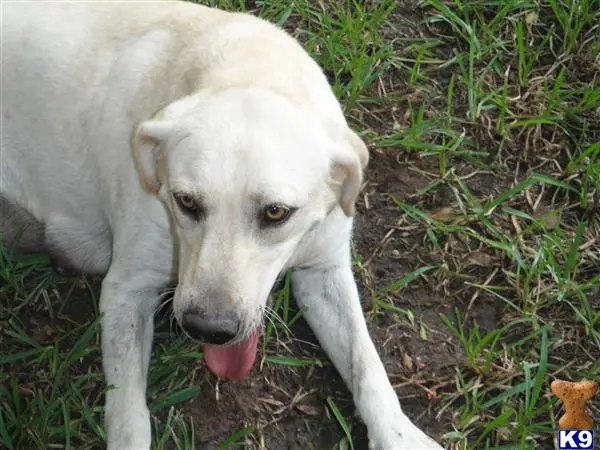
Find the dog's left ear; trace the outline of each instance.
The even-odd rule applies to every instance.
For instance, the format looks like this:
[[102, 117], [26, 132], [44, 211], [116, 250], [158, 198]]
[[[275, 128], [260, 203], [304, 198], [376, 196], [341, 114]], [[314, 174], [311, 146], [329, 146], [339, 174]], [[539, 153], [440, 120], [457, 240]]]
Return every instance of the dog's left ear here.
[[165, 154], [166, 140], [172, 135], [174, 126], [171, 122], [164, 120], [148, 120], [140, 124], [135, 131], [132, 140], [132, 146], [134, 159], [140, 175], [142, 183], [147, 190], [155, 194], [160, 190], [161, 184], [160, 168], [162, 159], [166, 156]]
[[347, 126], [342, 129], [338, 126], [331, 126], [327, 128], [337, 144], [337, 151], [334, 152], [331, 165], [331, 181], [332, 187], [337, 194], [340, 206], [348, 218], [354, 214], [354, 205], [362, 184], [363, 176], [363, 171], [367, 166], [369, 158], [368, 150], [365, 144], [359, 136]]

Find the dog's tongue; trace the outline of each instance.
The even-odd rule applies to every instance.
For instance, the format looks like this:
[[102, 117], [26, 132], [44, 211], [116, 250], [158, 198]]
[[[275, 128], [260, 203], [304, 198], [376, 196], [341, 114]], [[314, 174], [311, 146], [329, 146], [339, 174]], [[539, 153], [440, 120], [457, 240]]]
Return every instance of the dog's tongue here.
[[234, 345], [225, 347], [220, 347], [204, 344], [204, 357], [209, 370], [216, 376], [233, 380], [241, 380], [251, 369], [256, 358], [258, 338], [259, 338], [259, 328], [254, 333], [244, 340]]

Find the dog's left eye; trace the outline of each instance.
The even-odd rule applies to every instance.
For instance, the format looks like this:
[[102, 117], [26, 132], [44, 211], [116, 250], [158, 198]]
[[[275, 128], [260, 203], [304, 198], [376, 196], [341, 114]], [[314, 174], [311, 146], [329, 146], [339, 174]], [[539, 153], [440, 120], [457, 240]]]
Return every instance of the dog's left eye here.
[[190, 195], [186, 194], [174, 194], [173, 196], [178, 206], [182, 212], [191, 217], [195, 219], [199, 219], [202, 214], [202, 210], [195, 198]]
[[285, 222], [290, 216], [293, 211], [292, 209], [286, 206], [279, 204], [273, 204], [266, 206], [263, 210], [263, 224], [279, 224]]

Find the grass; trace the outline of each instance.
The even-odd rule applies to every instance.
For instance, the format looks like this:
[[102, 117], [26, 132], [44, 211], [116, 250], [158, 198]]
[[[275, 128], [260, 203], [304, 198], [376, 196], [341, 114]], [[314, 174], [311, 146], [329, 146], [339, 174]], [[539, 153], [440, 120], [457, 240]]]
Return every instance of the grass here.
[[[414, 354], [400, 371], [394, 358], [385, 357], [394, 379], [401, 378], [399, 393], [407, 398], [419, 396], [416, 408], [404, 409], [418, 422], [430, 411], [430, 429], [450, 449], [551, 448], [562, 406], [548, 391], [552, 379], [599, 379], [600, 356], [600, 3], [596, 0], [505, 0], [343, 1], [213, 1], [204, 3], [258, 14], [285, 27], [299, 39], [324, 68], [351, 121], [375, 150], [361, 211], [369, 210], [368, 198], [380, 199], [370, 213], [360, 215], [379, 243], [374, 246], [358, 235], [355, 263], [369, 303], [366, 312], [379, 347], [386, 347], [378, 332], [397, 329], [417, 340], [420, 358], [436, 362], [413, 371]], [[97, 316], [76, 314], [70, 302], [95, 304], [97, 285], [93, 280], [64, 280], [52, 273], [44, 256], [19, 258], [5, 248], [0, 255], [0, 441], [5, 448], [96, 448], [103, 443], [102, 409], [104, 384], [100, 370]], [[328, 428], [337, 436], [339, 448], [359, 448], [360, 430], [354, 424], [346, 392], [326, 391], [313, 411], [301, 402], [315, 393], [313, 374], [326, 369], [327, 359], [308, 344], [296, 345], [299, 314], [289, 296], [289, 277], [276, 296], [261, 351], [267, 381], [277, 393], [257, 411], [255, 421], [230, 430], [220, 441], [220, 448], [267, 448], [272, 431], [301, 405], [306, 416], [303, 432], [310, 437], [307, 447], [319, 448], [319, 429]], [[213, 388], [198, 363], [201, 353], [166, 324], [160, 325], [150, 373], [149, 403], [154, 413], [154, 448], [193, 449], [198, 425], [182, 406]], [[277, 372], [289, 377], [307, 376], [296, 394], [275, 385]], [[377, 187], [392, 170], [411, 180], [403, 189]], [[373, 216], [383, 206], [393, 223], [383, 230]], [[433, 299], [431, 308], [406, 301], [413, 295]], [[386, 278], [376, 275], [381, 266], [395, 267]], [[380, 160], [400, 163], [388, 173]], [[600, 405], [597, 399], [589, 406], [598, 418]], [[455, 358], [450, 358], [441, 343], [453, 347]], [[394, 342], [403, 345], [405, 339], [392, 331]], [[390, 254], [405, 262], [398, 267]]]

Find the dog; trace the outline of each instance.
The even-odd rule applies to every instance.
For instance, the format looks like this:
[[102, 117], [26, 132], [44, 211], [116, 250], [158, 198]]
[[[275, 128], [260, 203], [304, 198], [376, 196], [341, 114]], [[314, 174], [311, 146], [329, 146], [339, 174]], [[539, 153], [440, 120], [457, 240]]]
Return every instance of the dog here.
[[227, 12], [187, 3], [44, 2], [10, 2], [2, 5], [2, 128], [0, 182], [1, 229], [6, 245], [18, 240], [25, 250], [46, 250], [58, 263], [88, 274], [103, 274], [100, 299], [103, 369], [110, 388], [106, 394], [105, 421], [108, 450], [149, 449], [151, 444], [150, 418], [145, 395], [153, 332], [153, 314], [161, 299], [160, 290], [171, 281], [177, 282], [173, 303], [175, 318], [186, 334], [203, 344], [207, 366], [218, 377], [241, 380], [253, 366], [267, 298], [279, 275], [292, 268], [293, 293], [315, 335], [351, 391], [358, 410], [367, 427], [370, 449], [441, 449], [405, 416], [369, 335], [351, 268], [350, 243], [354, 205], [369, 156], [364, 142], [350, 128], [322, 70], [292, 37], [276, 26], [248, 14]]

